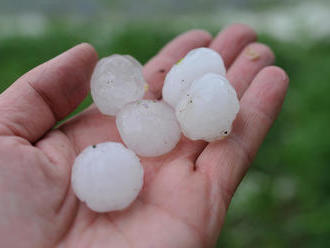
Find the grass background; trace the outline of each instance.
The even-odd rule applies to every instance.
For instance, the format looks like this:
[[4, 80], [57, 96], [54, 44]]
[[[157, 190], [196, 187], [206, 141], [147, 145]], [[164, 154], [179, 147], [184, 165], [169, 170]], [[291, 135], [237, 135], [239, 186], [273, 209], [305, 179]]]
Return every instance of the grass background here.
[[[288, 95], [279, 118], [271, 130], [246, 178], [242, 182], [230, 208], [222, 233], [218, 242], [218, 247], [330, 247], [330, 133], [329, 129], [330, 117], [330, 40], [320, 40], [308, 45], [303, 42], [286, 42], [261, 34], [260, 41], [264, 42], [272, 47], [277, 57], [276, 63], [287, 71], [291, 79]], [[108, 34], [100, 34], [100, 40], [93, 39], [97, 33], [89, 32], [87, 28], [73, 30], [66, 28], [64, 23], [53, 25], [47, 32], [37, 37], [13, 36], [0, 40], [0, 93], [4, 90], [22, 74], [75, 45], [84, 41], [92, 43], [101, 57], [114, 53], [131, 54], [144, 63], [179, 32], [162, 26], [143, 23], [137, 23]], [[91, 103], [91, 99], [87, 98], [76, 111], [77, 112]], [[214, 34], [218, 31], [213, 26], [207, 29]]]

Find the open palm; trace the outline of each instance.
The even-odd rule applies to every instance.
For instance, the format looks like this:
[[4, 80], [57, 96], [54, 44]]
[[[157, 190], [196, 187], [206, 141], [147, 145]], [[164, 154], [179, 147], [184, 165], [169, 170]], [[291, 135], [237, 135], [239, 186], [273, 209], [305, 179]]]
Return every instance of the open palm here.
[[176, 38], [160, 51], [144, 68], [145, 77], [151, 86], [146, 98], [159, 98], [164, 77], [173, 64], [193, 48], [208, 46], [219, 52], [223, 56], [228, 72], [228, 77], [237, 91], [241, 104], [241, 110], [234, 124], [232, 133], [227, 139], [209, 144], [200, 141], [196, 142], [183, 138], [174, 150], [168, 154], [157, 158], [141, 158], [145, 171], [144, 187], [137, 199], [129, 208], [123, 211], [104, 214], [98, 214], [91, 211], [74, 196], [70, 185], [71, 166], [77, 154], [87, 146], [107, 141], [121, 141], [113, 118], [101, 115], [94, 106], [54, 130], [55, 123], [69, 114], [87, 95], [89, 88], [89, 79], [98, 58], [94, 50], [89, 44], [82, 44], [25, 74], [6, 91], [0, 97], [0, 247], [80, 247], [110, 247], [177, 248], [212, 247], [216, 241], [232, 196], [254, 157], [258, 148], [279, 111], [287, 89], [288, 79], [284, 71], [271, 65], [274, 59], [271, 50], [264, 45], [255, 42], [256, 36], [254, 31], [243, 25], [232, 25], [223, 31], [213, 40], [207, 32], [199, 30], [190, 31]]

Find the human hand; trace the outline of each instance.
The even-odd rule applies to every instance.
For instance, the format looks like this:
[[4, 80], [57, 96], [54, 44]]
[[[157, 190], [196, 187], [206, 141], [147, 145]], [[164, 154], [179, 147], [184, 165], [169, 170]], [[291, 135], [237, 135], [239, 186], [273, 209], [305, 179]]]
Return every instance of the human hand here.
[[97, 61], [97, 54], [89, 44], [82, 44], [25, 74], [0, 96], [0, 247], [80, 247], [111, 247], [176, 248], [212, 247], [216, 241], [232, 196], [247, 170], [266, 134], [279, 112], [287, 90], [288, 78], [282, 69], [272, 66], [274, 57], [270, 49], [264, 45], [255, 42], [256, 36], [254, 31], [243, 25], [232, 25], [223, 31], [213, 40], [208, 33], [198, 30], [188, 32], [173, 40], [145, 65], [144, 70], [145, 77], [149, 84], [148, 98], [159, 98], [164, 78], [170, 67], [194, 47], [209, 46], [221, 54], [228, 69], [228, 76], [240, 98], [241, 108], [230, 135], [224, 140], [208, 144], [201, 141], [193, 141], [183, 138], [171, 153], [155, 158], [140, 158], [145, 170], [144, 188], [133, 204], [124, 211], [103, 214], [92, 212], [75, 197], [70, 185], [71, 166], [77, 154], [87, 146], [107, 141], [121, 141], [113, 117], [103, 116], [94, 105], [56, 129], [52, 129], [57, 122], [72, 112], [88, 93], [90, 76]]

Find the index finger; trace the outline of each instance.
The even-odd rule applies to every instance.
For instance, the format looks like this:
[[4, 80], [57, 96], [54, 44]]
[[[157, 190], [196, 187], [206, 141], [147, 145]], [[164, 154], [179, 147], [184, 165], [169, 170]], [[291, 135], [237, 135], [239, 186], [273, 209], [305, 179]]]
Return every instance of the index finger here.
[[192, 30], [178, 36], [164, 47], [160, 52], [147, 63], [144, 68], [144, 74], [145, 78], [149, 85], [149, 89], [146, 94], [146, 98], [151, 98], [155, 99], [160, 98], [164, 80], [167, 73], [176, 62], [187, 54], [191, 50], [196, 48], [208, 46], [212, 38], [212, 36], [207, 32], [203, 30]]

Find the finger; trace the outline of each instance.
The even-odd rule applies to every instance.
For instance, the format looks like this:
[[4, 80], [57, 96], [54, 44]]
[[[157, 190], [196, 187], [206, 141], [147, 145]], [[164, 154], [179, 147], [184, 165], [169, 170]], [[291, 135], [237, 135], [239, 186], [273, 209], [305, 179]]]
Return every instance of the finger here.
[[0, 97], [0, 133], [4, 135], [16, 135], [24, 138], [32, 142], [36, 141], [58, 121], [62, 119], [76, 108], [79, 104], [88, 94], [90, 77], [97, 60], [97, 55], [93, 47], [87, 44], [80, 44], [55, 58], [37, 67], [20, 78], [6, 91]]
[[228, 206], [232, 196], [254, 158], [257, 151], [272, 124], [276, 118], [280, 110], [287, 90], [288, 82], [288, 77], [282, 69], [272, 66], [264, 69], [259, 73], [243, 96], [240, 102], [241, 108], [237, 118], [235, 121], [231, 135], [225, 140], [212, 143], [208, 145], [197, 160], [197, 166], [200, 171], [208, 175], [212, 184], [219, 192]]
[[220, 53], [223, 58], [226, 68], [229, 68], [232, 63], [246, 45], [257, 40], [257, 35], [255, 31], [247, 25], [239, 24], [233, 24], [220, 32], [210, 45], [210, 48], [215, 50]]
[[149, 85], [149, 89], [146, 95], [146, 98], [152, 98], [156, 99], [160, 97], [163, 84], [165, 77], [167, 73], [176, 62], [187, 54], [191, 50], [195, 48], [204, 47], [208, 46], [212, 38], [212, 37], [208, 32], [201, 30], [192, 30], [180, 35], [173, 40], [168, 44], [153, 58], [145, 65], [144, 70], [144, 76]]
[[236, 90], [239, 98], [241, 97], [252, 81], [259, 71], [266, 66], [273, 64], [275, 58], [273, 53], [269, 47], [263, 44], [259, 43], [252, 43], [245, 47], [245, 48], [234, 62], [228, 71], [227, 76], [229, 80]]

